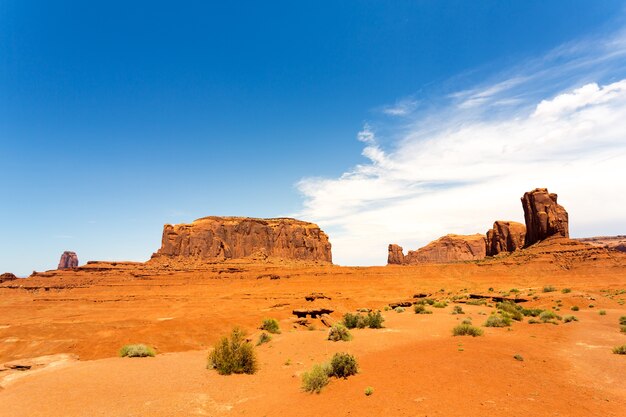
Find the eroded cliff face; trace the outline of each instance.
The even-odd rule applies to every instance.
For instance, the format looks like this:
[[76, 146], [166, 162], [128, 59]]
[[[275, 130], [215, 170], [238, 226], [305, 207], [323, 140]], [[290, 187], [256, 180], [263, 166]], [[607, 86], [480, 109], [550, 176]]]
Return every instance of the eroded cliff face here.
[[486, 255], [486, 241], [485, 236], [481, 234], [469, 235], [460, 235], [450, 234], [440, 238], [417, 250], [408, 252], [403, 258], [403, 264], [409, 265], [423, 263], [442, 263], [483, 259]]
[[488, 231], [486, 235], [487, 243], [487, 256], [494, 256], [505, 251], [509, 253], [522, 248], [525, 242], [526, 226], [520, 223], [512, 221], [500, 221], [500, 220], [493, 223], [493, 228]]
[[568, 214], [564, 208], [557, 203], [557, 194], [548, 192], [547, 188], [538, 188], [525, 193], [521, 199], [524, 212], [526, 227], [525, 246], [528, 246], [552, 236], [556, 236], [569, 237], [568, 220]]
[[71, 251], [65, 251], [61, 256], [57, 269], [67, 269], [74, 268], [78, 267], [78, 262], [79, 264], [78, 258], [76, 253]]
[[152, 257], [190, 257], [209, 260], [221, 260], [252, 257], [271, 257], [290, 260], [332, 262], [331, 245], [326, 234], [316, 224], [289, 218], [264, 219], [235, 217], [206, 217], [197, 220], [190, 224], [164, 225], [161, 248]]

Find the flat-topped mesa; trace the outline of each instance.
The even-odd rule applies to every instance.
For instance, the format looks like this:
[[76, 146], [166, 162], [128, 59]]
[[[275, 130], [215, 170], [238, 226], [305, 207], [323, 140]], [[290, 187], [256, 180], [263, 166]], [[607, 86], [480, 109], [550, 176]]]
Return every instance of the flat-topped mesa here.
[[77, 268], [78, 266], [78, 258], [76, 253], [71, 251], [65, 251], [61, 256], [59, 264], [57, 269], [61, 270], [62, 269], [66, 269]]
[[190, 224], [165, 225], [163, 231], [162, 246], [152, 257], [189, 257], [215, 261], [260, 256], [290, 260], [332, 262], [331, 245], [326, 234], [315, 224], [291, 218], [281, 218], [265, 219], [238, 217], [219, 217], [211, 216], [196, 220]]
[[493, 228], [486, 232], [486, 246], [487, 256], [494, 256], [502, 252], [509, 253], [523, 248], [525, 242], [526, 226], [520, 223], [512, 221], [503, 221], [499, 220], [493, 223]]
[[413, 264], [430, 263], [442, 263], [477, 260], [484, 259], [486, 255], [486, 241], [485, 236], [481, 234], [467, 235], [460, 235], [450, 234], [440, 238], [417, 250], [408, 252], [408, 254], [401, 257], [397, 255], [402, 253], [402, 248], [397, 245], [389, 245], [389, 260], [401, 260], [401, 264], [409, 265]]
[[524, 211], [526, 227], [525, 246], [528, 246], [552, 236], [558, 236], [569, 237], [568, 222], [568, 214], [564, 208], [557, 203], [557, 194], [551, 193], [545, 188], [538, 188], [526, 193], [521, 199]]

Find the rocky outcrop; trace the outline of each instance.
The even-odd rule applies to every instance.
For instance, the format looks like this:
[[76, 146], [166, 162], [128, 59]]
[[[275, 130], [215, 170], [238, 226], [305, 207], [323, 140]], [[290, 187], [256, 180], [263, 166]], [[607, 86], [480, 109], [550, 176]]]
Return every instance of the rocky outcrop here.
[[331, 245], [326, 234], [315, 224], [289, 218], [262, 219], [235, 217], [206, 217], [197, 220], [190, 224], [164, 225], [161, 248], [152, 257], [188, 257], [209, 260], [221, 260], [254, 257], [264, 258], [269, 257], [293, 260], [332, 262]]
[[524, 246], [525, 240], [526, 229], [525, 225], [517, 222], [509, 221], [500, 221], [500, 220], [493, 223], [493, 228], [488, 231], [486, 235], [486, 248], [487, 256], [494, 256], [500, 253], [505, 252], [509, 253], [522, 248]]
[[59, 264], [57, 269], [67, 269], [74, 268], [78, 267], [78, 258], [76, 253], [71, 251], [65, 251], [61, 256]]
[[5, 281], [10, 281], [18, 279], [18, 277], [12, 273], [8, 273], [8, 272], [0, 275], [0, 283], [7, 282]]
[[573, 240], [575, 240], [595, 246], [605, 248], [610, 250], [614, 250], [622, 252], [626, 252], [626, 235], [618, 235], [616, 236], [603, 236], [584, 238], [578, 238]]
[[521, 200], [523, 205], [526, 227], [525, 246], [529, 246], [535, 243], [543, 240], [551, 236], [555, 236], [569, 237], [568, 222], [568, 215], [565, 209], [557, 203], [557, 194], [551, 193], [545, 188], [538, 188], [525, 193]]
[[438, 239], [415, 251], [409, 251], [407, 255], [403, 257], [402, 264], [438, 263], [444, 263], [462, 261], [479, 260], [485, 258], [486, 254], [486, 241], [485, 236], [481, 234], [469, 235], [459, 235], [449, 234]]
[[400, 246], [396, 244], [390, 244], [388, 248], [388, 264], [393, 265], [400, 265], [404, 263], [404, 259], [403, 248]]

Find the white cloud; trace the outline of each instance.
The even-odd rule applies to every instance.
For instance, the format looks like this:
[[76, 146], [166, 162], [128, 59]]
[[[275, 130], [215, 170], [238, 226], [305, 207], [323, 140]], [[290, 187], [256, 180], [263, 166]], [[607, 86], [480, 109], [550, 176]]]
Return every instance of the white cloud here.
[[418, 103], [417, 100], [411, 99], [402, 99], [404, 100], [397, 101], [394, 105], [382, 107], [382, 112], [387, 115], [392, 116], [406, 116], [412, 113], [416, 108]]
[[[415, 249], [444, 234], [485, 232], [496, 219], [524, 220], [519, 199], [524, 192], [537, 187], [546, 187], [559, 194], [560, 201], [570, 213], [570, 230], [573, 236], [596, 234], [625, 233], [626, 178], [626, 75], [623, 63], [606, 56], [622, 58], [623, 54], [604, 46], [625, 44], [612, 39], [599, 46], [595, 44], [587, 56], [570, 44], [567, 51], [577, 51], [574, 59], [558, 65], [532, 65], [532, 76], [516, 73], [506, 79], [453, 94], [448, 106], [413, 121], [407, 129], [403, 124], [401, 137], [390, 150], [382, 150], [370, 125], [365, 126], [358, 137], [366, 145], [363, 152], [368, 162], [348, 170], [338, 178], [305, 178], [297, 185], [304, 197], [304, 208], [297, 216], [318, 223], [331, 237], [335, 262], [342, 264], [385, 264], [387, 243], [399, 243], [407, 249]], [[572, 82], [571, 88], [548, 92], [563, 85], [552, 81], [563, 77]], [[602, 71], [597, 71], [592, 64], [594, 59], [602, 63]], [[506, 112], [493, 114], [494, 106], [507, 108]], [[599, 78], [595, 82], [587, 82], [590, 74]], [[563, 61], [563, 50], [555, 54]], [[597, 82], [608, 77], [610, 82]]]

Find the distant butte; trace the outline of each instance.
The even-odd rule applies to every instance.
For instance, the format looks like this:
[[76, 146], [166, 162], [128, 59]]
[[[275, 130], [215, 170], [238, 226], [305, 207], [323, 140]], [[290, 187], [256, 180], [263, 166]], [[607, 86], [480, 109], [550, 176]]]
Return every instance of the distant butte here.
[[275, 258], [297, 261], [332, 262], [331, 245], [327, 235], [315, 224], [291, 218], [273, 218], [267, 219], [240, 217], [218, 217], [212, 216], [198, 219], [190, 224], [164, 225], [161, 248], [153, 255], [153, 259], [166, 258], [189, 258], [212, 261], [221, 261], [231, 259], [252, 258], [256, 259]]

